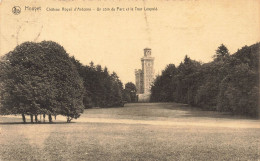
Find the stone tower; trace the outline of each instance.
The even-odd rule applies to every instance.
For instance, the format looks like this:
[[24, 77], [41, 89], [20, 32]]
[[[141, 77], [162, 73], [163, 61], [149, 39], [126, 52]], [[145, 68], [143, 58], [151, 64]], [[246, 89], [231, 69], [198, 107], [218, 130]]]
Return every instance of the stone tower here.
[[150, 93], [151, 85], [154, 79], [154, 57], [151, 56], [151, 49], [149, 48], [145, 48], [144, 51], [144, 55], [141, 59], [142, 67], [142, 69], [135, 70], [136, 86], [137, 90], [137, 94], [146, 94]]
[[151, 57], [151, 49], [149, 48], [145, 48], [144, 51], [144, 57], [141, 58], [142, 65], [143, 77], [143, 83], [144, 93], [150, 93], [151, 85], [153, 81], [154, 77], [154, 57]]
[[137, 94], [141, 94], [144, 93], [143, 86], [143, 73], [141, 69], [139, 69], [137, 70], [136, 68], [135, 73], [135, 78], [136, 82], [135, 82]]

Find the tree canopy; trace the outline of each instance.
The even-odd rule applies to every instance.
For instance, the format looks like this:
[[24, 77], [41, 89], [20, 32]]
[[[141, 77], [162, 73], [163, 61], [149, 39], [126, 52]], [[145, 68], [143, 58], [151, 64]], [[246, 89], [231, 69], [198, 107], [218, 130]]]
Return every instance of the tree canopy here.
[[216, 60], [214, 61], [219, 60], [220, 60], [224, 59], [230, 55], [229, 51], [225, 45], [223, 44], [221, 44], [216, 51], [215, 55], [212, 57]]
[[173, 101], [188, 104], [209, 110], [225, 111], [237, 114], [254, 116], [258, 116], [258, 104], [259, 82], [259, 53], [260, 42], [250, 46], [246, 46], [230, 56], [228, 50], [222, 43], [218, 48], [214, 56], [214, 61], [202, 64], [196, 61], [192, 60], [187, 56], [185, 57], [183, 62], [176, 68], [173, 64], [169, 64], [162, 73], [162, 75], [157, 76], [151, 90], [151, 101], [156, 102], [162, 102]]
[[85, 108], [98, 107], [104, 107], [121, 106], [123, 101], [123, 85], [119, 78], [115, 72], [109, 73], [108, 69], [106, 67], [102, 68], [102, 66], [98, 65], [94, 65], [94, 63], [90, 61], [90, 65], [84, 65], [82, 64], [73, 57], [71, 59], [80, 74], [80, 76], [83, 80], [85, 95], [84, 93], [83, 103], [85, 107]]
[[[107, 107], [122, 106], [124, 103], [124, 92], [123, 85], [115, 71], [110, 74], [106, 67], [102, 68], [102, 65], [94, 65], [94, 62], [90, 62], [90, 65], [83, 65], [74, 57], [70, 57], [62, 46], [52, 41], [44, 41], [39, 43], [27, 42], [17, 46], [13, 51], [11, 51], [1, 58], [0, 65], [0, 115], [21, 114], [25, 123], [25, 115], [31, 115], [31, 122], [33, 122], [33, 116], [35, 116], [35, 121], [37, 122], [37, 115], [43, 115], [45, 121], [45, 115], [48, 115], [50, 123], [52, 120], [52, 116], [61, 115], [66, 116], [69, 123], [74, 118], [78, 118], [85, 108], [98, 107]], [[135, 96], [135, 88], [134, 84], [127, 84], [127, 91], [131, 92], [130, 99], [134, 100]]]
[[69, 56], [61, 45], [51, 41], [45, 41], [38, 43], [30, 42], [26, 42], [18, 46], [12, 51], [5, 55], [1, 60], [0, 80], [1, 90], [1, 97], [0, 114], [11, 114], [34, 115], [45, 114], [50, 116], [53, 115], [62, 115], [67, 117], [69, 122], [73, 118], [78, 118], [83, 111], [83, 99], [84, 89], [83, 82]]
[[136, 87], [134, 83], [130, 82], [129, 82], [125, 84], [124, 95], [124, 97], [123, 97], [125, 101], [130, 102], [135, 102], [137, 101], [136, 98], [137, 100], [136, 95]]

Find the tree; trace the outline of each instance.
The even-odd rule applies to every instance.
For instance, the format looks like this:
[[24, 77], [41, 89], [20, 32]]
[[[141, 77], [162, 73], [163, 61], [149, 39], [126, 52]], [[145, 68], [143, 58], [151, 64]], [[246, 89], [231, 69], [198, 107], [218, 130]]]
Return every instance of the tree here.
[[131, 102], [131, 98], [130, 93], [128, 90], [124, 89], [123, 92], [123, 100], [127, 102]]
[[258, 66], [259, 60], [259, 52], [260, 44], [258, 43], [251, 46], [250, 47], [246, 46], [239, 50], [228, 59], [225, 62], [224, 68], [227, 69], [226, 74], [220, 85], [220, 90], [218, 96], [218, 107], [217, 105], [219, 111], [231, 111], [232, 113], [246, 115], [255, 116], [256, 118], [258, 112], [259, 84], [259, 70]]
[[230, 54], [229, 55], [229, 50], [227, 48], [224, 44], [221, 44], [216, 51], [216, 54], [213, 56], [214, 60], [218, 60], [216, 61], [222, 60], [229, 56]]
[[36, 116], [40, 114], [49, 115], [49, 122], [53, 121], [51, 115], [63, 115], [68, 117], [67, 121], [70, 122], [72, 118], [78, 118], [83, 111], [83, 106], [82, 102], [83, 96], [83, 83], [74, 65], [71, 61], [68, 54], [66, 52], [63, 47], [56, 43], [51, 41], [44, 41], [40, 43], [26, 42], [18, 46], [12, 51], [5, 55], [1, 62], [1, 85], [1, 108], [0, 113], [4, 115], [7, 114], [22, 114], [22, 116], [27, 115]]
[[123, 101], [123, 85], [121, 81], [120, 82], [119, 78], [115, 72], [113, 72], [110, 77], [112, 86], [110, 95], [110, 99], [108, 100], [112, 101], [109, 103], [113, 106], [121, 106]]
[[166, 66], [166, 68], [162, 71], [162, 75], [157, 77], [154, 82], [151, 88], [151, 101], [155, 102], [157, 101], [161, 101], [165, 102], [174, 101], [175, 97], [173, 95], [176, 88], [176, 79], [177, 70], [174, 64], [170, 64]]
[[134, 83], [130, 82], [129, 82], [125, 84], [125, 95], [129, 95], [130, 98], [131, 99], [126, 101], [130, 102], [136, 102], [136, 87]]
[[197, 90], [198, 84], [200, 84], [200, 75], [199, 71], [201, 68], [201, 64], [198, 62], [194, 60], [192, 60], [186, 55], [184, 59], [184, 62], [179, 65], [177, 69], [178, 71], [175, 78], [176, 80], [176, 92], [173, 93], [175, 93], [176, 101], [183, 103], [194, 105], [196, 92]]
[[84, 94], [83, 103], [85, 108], [98, 107], [105, 107], [120, 106], [122, 102], [122, 98], [125, 93], [123, 90], [122, 84], [118, 77], [115, 73], [109, 74], [107, 67], [102, 68], [102, 66], [100, 65], [95, 65], [92, 61], [89, 66], [87, 65], [83, 65], [78, 61], [74, 58], [72, 56], [71, 60], [75, 65], [76, 66], [81, 78], [82, 78], [84, 86]]
[[214, 57], [214, 61], [208, 63], [202, 64], [196, 61], [192, 60], [186, 55], [184, 59], [176, 69], [174, 69], [173, 65], [168, 65], [162, 73], [162, 75], [157, 76], [151, 89], [151, 100], [160, 102], [167, 101], [173, 101], [188, 104], [209, 110], [223, 111], [230, 112], [234, 114], [247, 115], [256, 117], [258, 113], [259, 85], [259, 60], [260, 42], [253, 45], [243, 47], [233, 54], [229, 56], [229, 51], [223, 44], [219, 46]]

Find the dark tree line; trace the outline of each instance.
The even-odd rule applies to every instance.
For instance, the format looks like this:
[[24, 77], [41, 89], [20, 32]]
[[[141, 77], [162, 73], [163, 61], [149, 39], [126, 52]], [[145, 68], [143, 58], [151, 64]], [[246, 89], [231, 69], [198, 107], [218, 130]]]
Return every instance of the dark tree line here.
[[209, 110], [224, 111], [231, 112], [235, 114], [239, 114], [253, 116], [257, 116], [258, 112], [259, 74], [259, 52], [260, 42], [251, 46], [246, 46], [231, 55], [228, 50], [223, 44], [217, 49], [212, 62], [203, 64], [194, 60], [191, 60], [187, 55], [184, 60], [177, 68], [174, 64], [169, 64], [162, 73], [162, 75], [158, 76], [155, 80], [151, 90], [151, 101], [156, 102], [167, 102], [171, 101], [188, 104]]
[[77, 60], [73, 57], [71, 59], [72, 61], [75, 65], [80, 76], [82, 77], [84, 86], [85, 93], [83, 97], [83, 103], [85, 107], [85, 108], [98, 107], [107, 107], [122, 106], [123, 100], [123, 85], [119, 78], [115, 72], [112, 72], [112, 74], [109, 74], [109, 72], [107, 68], [103, 68], [99, 65], [95, 65], [92, 61], [89, 66], [87, 65], [83, 65]]
[[94, 66], [92, 62], [89, 67], [83, 65], [73, 57], [70, 57], [61, 45], [51, 41], [44, 41], [39, 43], [27, 42], [17, 46], [14, 50], [1, 57], [0, 66], [0, 115], [21, 114], [24, 122], [26, 122], [26, 115], [30, 115], [32, 121], [38, 122], [38, 115], [43, 116], [44, 122], [46, 115], [51, 123], [52, 121], [52, 116], [62, 115], [67, 117], [67, 122], [78, 118], [85, 108], [96, 106], [102, 107], [121, 106], [123, 101], [123, 86], [116, 73], [109, 74], [107, 68], [101, 69], [103, 68], [99, 65]]

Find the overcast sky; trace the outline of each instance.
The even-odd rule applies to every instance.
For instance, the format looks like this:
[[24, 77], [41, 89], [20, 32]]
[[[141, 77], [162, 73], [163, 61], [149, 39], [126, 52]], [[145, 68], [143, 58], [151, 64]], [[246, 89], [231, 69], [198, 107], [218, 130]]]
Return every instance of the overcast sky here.
[[[4, 55], [9, 51], [13, 50], [16, 45], [26, 41], [34, 41], [39, 42], [43, 40], [50, 40], [55, 41], [62, 45], [70, 55], [74, 55], [82, 64], [89, 64], [90, 61], [103, 66], [107, 66], [110, 72], [115, 71], [123, 82], [135, 81], [134, 72], [135, 69], [141, 68], [141, 63], [140, 59], [143, 55], [143, 49], [147, 47], [152, 48], [152, 54], [155, 58], [155, 70], [156, 74], [165, 68], [166, 65], [170, 63], [177, 65], [183, 60], [185, 55], [189, 56], [193, 59], [204, 62], [210, 62], [215, 51], [221, 43], [225, 44], [232, 54], [243, 46], [254, 44], [260, 40], [260, 12], [260, 0], [217, 0], [170, 0], [166, 1], [160, 0], [138, 1], [133, 0], [123, 1], [116, 0], [112, 1], [107, 1], [103, 0], [99, 1], [90, 0], [82, 1], [59, 1], [41, 0], [35, 1], [21, 0], [17, 1], [11, 0], [4, 0], [1, 2], [0, 19], [0, 55]], [[100, 12], [96, 11], [97, 7], [122, 8], [134, 7], [144, 8], [157, 7], [158, 11], [104, 11]], [[45, 11], [48, 8], [77, 7], [91, 8], [93, 11], [77, 12], [57, 12]], [[12, 14], [12, 6], [20, 6], [22, 12], [18, 15]], [[25, 6], [37, 7], [41, 7], [41, 11], [31, 11], [25, 10]]]

